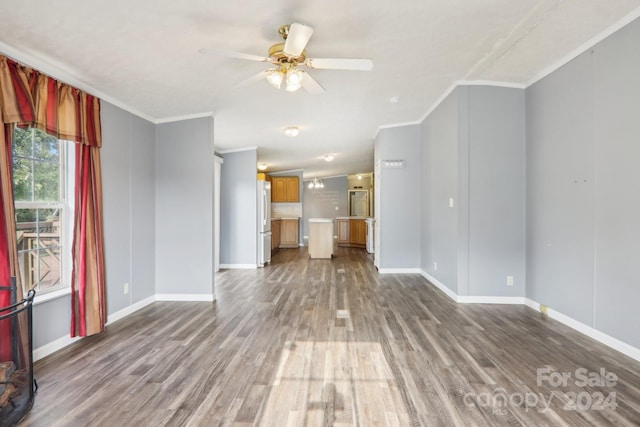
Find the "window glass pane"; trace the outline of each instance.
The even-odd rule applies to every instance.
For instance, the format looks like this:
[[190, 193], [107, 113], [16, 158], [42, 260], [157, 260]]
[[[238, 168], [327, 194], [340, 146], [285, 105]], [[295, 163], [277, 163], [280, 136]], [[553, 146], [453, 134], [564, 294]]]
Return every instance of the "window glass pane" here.
[[13, 145], [13, 151], [14, 157], [23, 157], [32, 158], [34, 149], [33, 137], [33, 133], [31, 129], [14, 128]]
[[59, 155], [59, 144], [58, 139], [34, 128], [33, 142], [34, 140], [34, 157], [41, 160], [57, 163]]
[[38, 261], [39, 259], [38, 273], [39, 281], [38, 288], [41, 292], [56, 286], [61, 282], [60, 278], [61, 272], [60, 246], [54, 246], [52, 247], [46, 247], [38, 250]]
[[34, 196], [33, 189], [33, 172], [32, 168], [33, 164], [32, 160], [16, 157], [14, 155], [13, 164], [13, 170], [14, 192], [15, 201], [32, 201]]
[[33, 191], [34, 201], [47, 202], [57, 202], [59, 199], [59, 162], [52, 163], [47, 161], [38, 161], [34, 163], [34, 187]]
[[42, 209], [20, 208], [16, 210], [17, 223], [16, 225], [17, 231], [18, 255], [21, 275], [25, 289], [30, 289], [36, 287], [40, 292], [55, 286], [61, 282], [61, 248], [60, 244], [61, 232], [59, 209], [52, 208]]

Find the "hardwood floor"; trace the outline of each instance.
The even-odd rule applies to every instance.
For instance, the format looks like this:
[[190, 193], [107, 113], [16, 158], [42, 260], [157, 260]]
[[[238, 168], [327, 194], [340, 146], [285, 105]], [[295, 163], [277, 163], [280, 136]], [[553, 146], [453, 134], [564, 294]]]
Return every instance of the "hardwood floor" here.
[[226, 270], [216, 276], [217, 301], [213, 303], [181, 302], [157, 302], [109, 326], [101, 336], [89, 337], [36, 363], [35, 371], [40, 387], [32, 410], [21, 426], [214, 426], [218, 425], [313, 426], [564, 425], [640, 425], [640, 364], [525, 306], [456, 304], [418, 275], [378, 275], [364, 249], [338, 248], [334, 260], [309, 260], [305, 249], [280, 250], [269, 267], [256, 270]]

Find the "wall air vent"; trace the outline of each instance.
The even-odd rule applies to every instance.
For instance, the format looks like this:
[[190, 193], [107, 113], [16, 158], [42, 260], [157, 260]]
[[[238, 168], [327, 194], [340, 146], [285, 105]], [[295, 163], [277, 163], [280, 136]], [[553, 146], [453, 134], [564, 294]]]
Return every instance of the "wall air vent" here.
[[384, 168], [391, 169], [395, 169], [404, 168], [406, 163], [405, 160], [383, 160], [382, 163], [382, 167]]

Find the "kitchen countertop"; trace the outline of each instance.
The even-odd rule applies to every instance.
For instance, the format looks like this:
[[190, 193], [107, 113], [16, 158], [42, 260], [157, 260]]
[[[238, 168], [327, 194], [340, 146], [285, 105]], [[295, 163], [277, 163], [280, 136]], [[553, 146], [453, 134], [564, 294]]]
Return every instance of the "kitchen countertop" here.
[[272, 216], [271, 221], [280, 220], [298, 220], [301, 218], [299, 217], [273, 217]]
[[343, 217], [336, 217], [336, 219], [343, 220], [352, 219], [356, 220], [361, 219], [373, 219], [373, 217], [357, 216], [347, 216]]
[[333, 219], [329, 218], [310, 218], [309, 221], [311, 223], [333, 223]]

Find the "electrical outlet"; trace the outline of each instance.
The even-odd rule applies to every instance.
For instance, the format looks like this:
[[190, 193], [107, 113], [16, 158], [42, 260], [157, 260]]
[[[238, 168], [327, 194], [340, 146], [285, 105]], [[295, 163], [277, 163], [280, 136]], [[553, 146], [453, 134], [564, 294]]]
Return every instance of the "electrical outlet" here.
[[129, 293], [129, 283], [124, 283], [124, 293], [125, 295]]
[[449, 198], [449, 207], [452, 208], [454, 207], [454, 200], [453, 198]]
[[512, 276], [507, 276], [507, 286], [513, 286], [514, 284], [514, 277]]
[[434, 271], [437, 271], [438, 269], [438, 267], [437, 262], [434, 262]]

